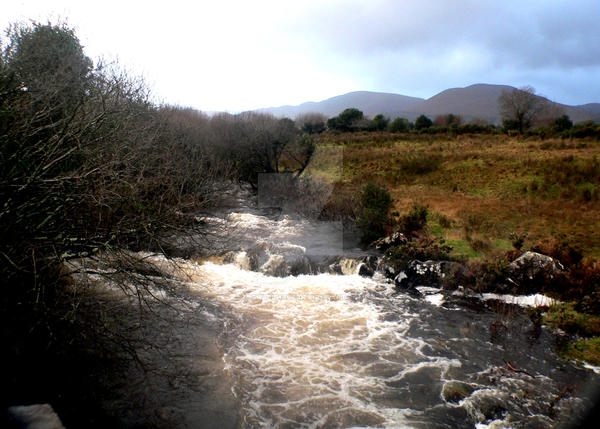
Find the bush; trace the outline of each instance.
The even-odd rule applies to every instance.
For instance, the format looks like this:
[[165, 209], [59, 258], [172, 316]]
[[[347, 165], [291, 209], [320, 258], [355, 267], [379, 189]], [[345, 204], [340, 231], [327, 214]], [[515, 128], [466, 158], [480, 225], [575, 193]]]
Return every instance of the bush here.
[[516, 233], [512, 232], [509, 236], [511, 243], [514, 248], [515, 249], [520, 251], [522, 248], [527, 237], [527, 233]]
[[573, 303], [567, 303], [554, 306], [548, 311], [544, 318], [544, 323], [561, 329], [571, 334], [575, 334], [588, 337], [600, 335], [600, 317], [582, 313], [577, 311]]
[[379, 114], [375, 116], [371, 122], [371, 124], [370, 128], [374, 131], [382, 131], [386, 129], [387, 128], [390, 121], [389, 118], [388, 118], [381, 114]]
[[567, 268], [574, 266], [581, 262], [583, 257], [581, 251], [575, 246], [571, 245], [567, 239], [563, 237], [560, 237], [542, 241], [539, 241], [532, 246], [531, 250], [543, 254], [550, 256], [558, 261]]
[[398, 117], [400, 118], [395, 118], [390, 124], [389, 122], [388, 131], [394, 133], [404, 132], [408, 132], [410, 129], [411, 125], [409, 121], [405, 118], [402, 118]]
[[491, 291], [508, 292], [505, 289], [507, 279], [510, 275], [511, 271], [508, 262], [502, 259], [494, 259], [471, 263], [471, 269], [474, 275], [473, 276], [474, 284], [471, 285], [475, 290], [481, 292]]
[[415, 121], [415, 129], [419, 131], [424, 130], [432, 126], [433, 124], [432, 120], [426, 116], [424, 115], [420, 115]]
[[356, 223], [361, 232], [361, 243], [368, 244], [385, 235], [387, 226], [389, 223], [389, 211], [392, 203], [391, 196], [388, 190], [385, 186], [372, 183], [367, 183], [363, 188], [360, 197], [360, 203], [359, 214]]
[[333, 130], [342, 131], [353, 131], [357, 130], [359, 122], [363, 121], [363, 112], [355, 108], [348, 108], [341, 113], [337, 116], [331, 118], [327, 121], [327, 125], [329, 129]]
[[600, 127], [591, 121], [587, 121], [583, 123], [575, 125], [570, 129], [563, 132], [563, 134], [567, 137], [583, 138], [588, 137], [593, 137], [600, 138]]
[[398, 221], [398, 230], [404, 234], [408, 237], [414, 236], [418, 232], [423, 231], [423, 230], [427, 224], [427, 220], [429, 213], [429, 209], [425, 206], [415, 204], [408, 213], [400, 217]]
[[309, 134], [319, 134], [325, 131], [327, 118], [325, 115], [318, 113], [307, 113], [298, 116], [295, 121], [298, 127], [303, 132]]
[[562, 116], [558, 118], [554, 121], [553, 126], [554, 131], [559, 132], [563, 132], [572, 128], [573, 127], [573, 123], [567, 115], [562, 115]]
[[580, 340], [570, 344], [559, 350], [559, 354], [566, 359], [575, 359], [584, 361], [596, 366], [600, 365], [600, 338], [595, 338], [584, 340]]

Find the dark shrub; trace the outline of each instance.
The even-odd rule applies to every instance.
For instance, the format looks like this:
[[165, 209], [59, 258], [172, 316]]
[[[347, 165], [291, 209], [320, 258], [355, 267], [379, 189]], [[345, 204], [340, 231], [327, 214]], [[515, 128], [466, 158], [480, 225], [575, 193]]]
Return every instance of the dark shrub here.
[[472, 270], [474, 274], [474, 289], [480, 292], [492, 291], [493, 292], [505, 292], [504, 288], [506, 284], [507, 280], [511, 273], [509, 265], [505, 260], [500, 259], [488, 260], [472, 264]]
[[521, 250], [523, 246], [525, 240], [527, 236], [527, 233], [510, 233], [509, 238], [513, 247], [517, 250]]
[[416, 232], [422, 231], [426, 227], [429, 211], [426, 206], [415, 204], [408, 213], [400, 217], [398, 221], [398, 230], [408, 237], [414, 236]]
[[400, 132], [406, 132], [410, 130], [411, 125], [409, 121], [405, 118], [395, 118], [390, 124], [389, 122], [388, 130], [393, 133]]
[[561, 238], [554, 238], [550, 240], [538, 241], [530, 250], [550, 256], [556, 259], [567, 268], [575, 265], [582, 261], [582, 256], [581, 251], [571, 244], [564, 238], [560, 237]]
[[556, 119], [553, 124], [553, 129], [557, 132], [562, 132], [570, 129], [573, 127], [573, 123], [570, 119], [568, 115], [562, 115], [562, 116]]
[[418, 130], [423, 130], [428, 128], [432, 126], [433, 124], [432, 120], [426, 116], [424, 115], [420, 115], [415, 121], [415, 129]]
[[361, 232], [361, 242], [366, 245], [385, 235], [387, 226], [389, 222], [389, 211], [392, 203], [391, 196], [388, 190], [385, 186], [371, 183], [367, 183], [363, 188], [360, 197], [360, 204], [359, 215], [356, 224]]

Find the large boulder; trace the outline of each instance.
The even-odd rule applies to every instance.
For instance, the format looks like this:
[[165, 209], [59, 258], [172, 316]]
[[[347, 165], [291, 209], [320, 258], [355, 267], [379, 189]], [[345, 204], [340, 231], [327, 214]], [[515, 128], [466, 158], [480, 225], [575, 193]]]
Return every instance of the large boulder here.
[[438, 287], [441, 280], [447, 276], [458, 263], [450, 261], [428, 261], [422, 262], [417, 260], [409, 261], [407, 268], [396, 276], [394, 280], [397, 287], [404, 289], [413, 288], [417, 286], [429, 286]]
[[565, 268], [562, 265], [551, 257], [546, 255], [531, 251], [527, 251], [513, 261], [510, 265], [512, 276], [516, 281], [532, 280], [541, 276], [551, 278]]

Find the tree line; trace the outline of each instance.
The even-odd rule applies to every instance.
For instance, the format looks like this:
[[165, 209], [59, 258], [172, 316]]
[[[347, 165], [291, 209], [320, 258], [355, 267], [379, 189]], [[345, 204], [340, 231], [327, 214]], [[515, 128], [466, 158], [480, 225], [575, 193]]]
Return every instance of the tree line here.
[[314, 150], [314, 142], [299, 130], [293, 121], [258, 113], [208, 116], [193, 109], [151, 103], [149, 90], [142, 80], [131, 76], [114, 64], [94, 63], [85, 53], [73, 30], [64, 25], [37, 24], [12, 26], [0, 54], [0, 195], [2, 199], [0, 237], [2, 274], [6, 280], [30, 270], [34, 260], [49, 262], [70, 255], [90, 254], [115, 246], [134, 248], [156, 242], [164, 231], [181, 225], [181, 214], [196, 211], [214, 203], [219, 194], [214, 184], [223, 180], [242, 180], [256, 187], [258, 174], [288, 171], [300, 174]]
[[[64, 263], [79, 258], [131, 253], [140, 250], [169, 252], [173, 236], [178, 234], [205, 237], [206, 228], [194, 215], [218, 204], [224, 188], [240, 180], [257, 188], [260, 173], [288, 172], [297, 176], [304, 170], [314, 150], [313, 138], [300, 130], [293, 121], [258, 113], [206, 115], [193, 109], [153, 103], [148, 85], [114, 63], [95, 62], [87, 56], [74, 31], [65, 24], [34, 23], [11, 26], [2, 42], [0, 52], [0, 275], [3, 280], [0, 307], [2, 329], [3, 360], [25, 367], [26, 355], [34, 359], [45, 354], [64, 332], [58, 328], [78, 307], [67, 287], [69, 276]], [[6, 386], [1, 403], [11, 395], [11, 386]], [[197, 243], [198, 252], [211, 243], [205, 240]]]
[[546, 99], [535, 94], [535, 90], [531, 86], [503, 92], [498, 99], [498, 106], [502, 125], [494, 125], [483, 119], [474, 119], [466, 124], [462, 116], [450, 113], [436, 116], [432, 119], [422, 113], [413, 123], [403, 116], [393, 119], [377, 113], [372, 119], [367, 118], [358, 108], [348, 108], [336, 116], [328, 118], [324, 115], [316, 113], [301, 115], [296, 119], [303, 131], [310, 134], [317, 134], [328, 130], [332, 132], [368, 132], [385, 131], [395, 133], [450, 133], [454, 134], [469, 133], [498, 133], [538, 135], [542, 137], [549, 136], [576, 137], [600, 137], [600, 125], [590, 121], [574, 125], [571, 119], [558, 107]]

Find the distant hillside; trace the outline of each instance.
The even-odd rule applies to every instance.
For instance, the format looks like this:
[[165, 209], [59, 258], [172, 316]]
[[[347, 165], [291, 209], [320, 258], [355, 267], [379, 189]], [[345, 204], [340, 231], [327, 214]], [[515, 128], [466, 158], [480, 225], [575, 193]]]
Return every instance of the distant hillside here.
[[[421, 113], [433, 118], [438, 115], [451, 113], [461, 115], [466, 122], [478, 118], [484, 119], [491, 123], [499, 123], [501, 119], [498, 108], [498, 97], [505, 91], [512, 91], [514, 87], [503, 85], [476, 84], [463, 88], [455, 88], [446, 90], [418, 104], [412, 106], [404, 112], [400, 112], [400, 116], [405, 116], [412, 120]], [[589, 104], [587, 108], [580, 106], [570, 106], [552, 102], [552, 111], [557, 112], [564, 112], [576, 123], [588, 120], [600, 120], [600, 111], [596, 111], [600, 104]]]
[[360, 109], [365, 115], [372, 116], [381, 113], [391, 116], [397, 112], [405, 110], [414, 104], [422, 102], [422, 98], [411, 97], [402, 95], [385, 93], [362, 91], [358, 91], [337, 96], [318, 102], [309, 102], [301, 104], [297, 106], [283, 106], [258, 109], [258, 111], [270, 113], [276, 116], [283, 116], [294, 118], [301, 114], [314, 112], [323, 114], [329, 116], [336, 116], [345, 109], [355, 107]]
[[[475, 84], [467, 87], [447, 89], [428, 99], [395, 94], [361, 91], [348, 93], [318, 102], [309, 102], [296, 106], [284, 106], [258, 109], [258, 111], [271, 113], [278, 116], [294, 118], [303, 113], [316, 112], [331, 116], [336, 116], [346, 108], [355, 107], [361, 110], [366, 116], [372, 116], [381, 113], [393, 118], [400, 116], [413, 120], [423, 113], [432, 119], [439, 115], [452, 113], [461, 116], [467, 122], [476, 118], [483, 119], [491, 123], [499, 123], [498, 98], [504, 91], [512, 91], [514, 87], [503, 85]], [[592, 103], [580, 106], [570, 106], [552, 102], [555, 112], [564, 112], [576, 123], [588, 120], [600, 121], [600, 103]]]
[[498, 102], [498, 97], [505, 91], [510, 91], [514, 87], [502, 85], [475, 84], [464, 88], [456, 88], [448, 89], [418, 104], [414, 105], [402, 112], [411, 119], [423, 113], [433, 119], [436, 116], [451, 113], [461, 115], [466, 120], [477, 118], [485, 119], [490, 122], [494, 123], [499, 121]]
[[576, 106], [574, 106], [574, 107], [595, 113], [600, 114], [600, 103], [591, 103], [582, 105]]

